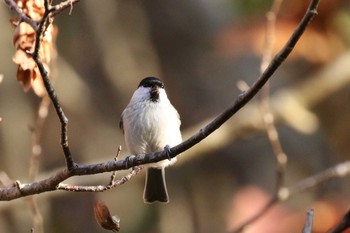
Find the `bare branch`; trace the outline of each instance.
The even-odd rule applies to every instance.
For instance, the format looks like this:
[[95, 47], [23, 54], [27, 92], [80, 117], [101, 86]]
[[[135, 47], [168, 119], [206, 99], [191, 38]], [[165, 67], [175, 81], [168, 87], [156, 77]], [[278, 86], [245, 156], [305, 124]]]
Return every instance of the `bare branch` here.
[[[79, 165], [74, 171], [74, 175], [66, 169], [62, 169], [50, 177], [46, 179], [28, 184], [21, 184], [17, 181], [12, 187], [0, 188], [0, 200], [10, 200], [19, 198], [25, 196], [56, 190], [58, 185], [65, 180], [73, 176], [90, 175], [119, 170], [125, 170], [129, 168], [129, 164], [140, 164], [146, 162], [141, 158], [135, 156], [130, 156], [126, 159], [115, 161], [110, 161], [103, 163], [87, 165]], [[278, 194], [278, 201], [286, 200], [296, 193], [300, 193], [316, 186], [321, 183], [325, 182], [332, 178], [343, 177], [350, 174], [350, 161], [346, 161], [346, 162], [338, 164], [322, 172], [303, 180], [288, 188], [282, 188]], [[148, 154], [155, 157], [162, 153], [154, 153], [152, 154]]]
[[[170, 157], [174, 157], [178, 154], [183, 152], [201, 141], [215, 131], [253, 98], [270, 78], [277, 69], [281, 64], [288, 56], [291, 52], [299, 39], [312, 19], [317, 13], [316, 9], [319, 3], [319, 0], [312, 0], [308, 9], [306, 13], [291, 37], [284, 47], [282, 49], [274, 58], [267, 68], [260, 76], [254, 84], [245, 92], [240, 95], [239, 96], [232, 106], [228, 108], [224, 111], [217, 117], [207, 125], [194, 135], [182, 143], [172, 148], [171, 147]], [[159, 154], [162, 159], [166, 159], [166, 153]]]
[[18, 15], [20, 23], [22, 21], [28, 23], [36, 32], [38, 29], [38, 22], [25, 15], [22, 11], [17, 5], [14, 1], [15, 0], [4, 0], [8, 7]]
[[[39, 171], [39, 167], [41, 154], [42, 150], [41, 149], [41, 136], [44, 125], [47, 117], [50, 104], [50, 100], [47, 95], [44, 95], [41, 100], [41, 102], [38, 109], [37, 118], [32, 134], [32, 152], [30, 158], [29, 175], [29, 179], [31, 182], [35, 181]], [[44, 231], [43, 222], [43, 218], [34, 195], [29, 198], [29, 203], [30, 207], [33, 218], [33, 227], [37, 233], [43, 233]]]
[[[284, 182], [285, 170], [288, 158], [284, 152], [281, 144], [279, 139], [279, 135], [275, 126], [274, 120], [274, 116], [271, 111], [270, 107], [269, 92], [269, 82], [264, 87], [261, 93], [261, 101], [260, 106], [261, 112], [268, 138], [272, 147], [275, 156], [276, 164], [276, 183], [275, 187], [276, 193], [283, 186]], [[275, 0], [272, 5], [271, 10], [266, 14], [267, 20], [266, 39], [265, 44], [265, 48], [263, 54], [261, 65], [261, 72], [263, 72], [271, 61], [272, 58], [273, 46], [275, 38], [275, 28], [277, 15], [283, 0]]]
[[38, 206], [37, 202], [35, 198], [35, 196], [31, 196], [29, 200], [29, 202], [31, 209], [33, 221], [33, 228], [32, 228], [34, 231], [34, 228], [37, 233], [43, 233], [44, 231], [43, 222], [43, 218]]
[[310, 233], [312, 232], [313, 218], [314, 214], [314, 210], [312, 209], [310, 209], [309, 211], [308, 209], [306, 221], [303, 229], [302, 233]]
[[33, 128], [32, 137], [32, 153], [30, 157], [29, 179], [30, 181], [34, 181], [38, 173], [39, 167], [39, 160], [42, 152], [40, 142], [42, 132], [46, 118], [47, 118], [49, 106], [50, 104], [50, 100], [47, 95], [46, 95], [42, 97], [41, 102], [38, 109], [37, 118], [36, 122]]
[[47, 92], [53, 104], [61, 124], [61, 144], [65, 157], [68, 170], [72, 170], [74, 168], [75, 164], [72, 157], [68, 143], [68, 119], [65, 114], [58, 100], [56, 92], [51, 83], [49, 79], [48, 74], [44, 67], [43, 63], [40, 61], [39, 52], [41, 41], [40, 39], [44, 31], [44, 27], [46, 26], [47, 21], [50, 17], [49, 4], [46, 0], [45, 2], [45, 12], [41, 20], [38, 28], [36, 31], [36, 35], [35, 48], [33, 53], [31, 53], [32, 56], [37, 65], [41, 75]]
[[339, 233], [343, 232], [347, 229], [350, 228], [350, 210], [348, 210], [346, 214], [345, 214], [340, 222], [332, 229], [327, 233]]
[[63, 2], [62, 2], [54, 6], [53, 6], [49, 9], [50, 13], [50, 16], [53, 17], [59, 14], [65, 10], [65, 9], [70, 8], [69, 13], [70, 14], [72, 13], [73, 7], [74, 4], [80, 1], [81, 0], [68, 0]]
[[[113, 185], [115, 182], [117, 171], [113, 171], [113, 173], [112, 173], [109, 185]], [[120, 145], [117, 150], [117, 152], [114, 159], [116, 162], [118, 159], [118, 158], [120, 155], [122, 149]]]
[[[38, 67], [44, 81], [45, 87], [52, 101], [61, 124], [61, 143], [67, 164], [67, 168], [57, 172], [56, 174], [47, 179], [29, 184], [23, 184], [17, 183], [14, 187], [0, 188], [0, 200], [9, 200], [25, 196], [56, 190], [58, 185], [65, 180], [72, 176], [83, 175], [88, 175], [119, 170], [124, 170], [144, 164], [157, 162], [171, 157], [172, 158], [194, 146], [215, 131], [251, 100], [271, 77], [281, 64], [288, 56], [312, 19], [317, 14], [316, 9], [320, 0], [312, 0], [308, 9], [300, 23], [289, 40], [279, 53], [274, 58], [270, 64], [254, 84], [245, 92], [238, 96], [237, 100], [210, 123], [201, 129], [194, 135], [180, 144], [170, 149], [169, 153], [160, 152], [137, 156], [131, 155], [123, 160], [113, 161], [98, 164], [86, 165], [77, 165], [73, 160], [68, 144], [68, 137], [67, 130], [68, 120], [63, 111], [58, 101], [56, 93], [49, 80], [45, 68], [34, 50], [33, 57]], [[43, 31], [46, 20], [50, 15], [46, 11], [37, 31], [36, 31], [38, 39]], [[37, 46], [40, 47], [40, 41], [36, 40]]]
[[[282, 148], [277, 130], [274, 123], [274, 117], [271, 111], [269, 101], [269, 84], [268, 81], [263, 88], [261, 93], [260, 110], [262, 114], [262, 117], [267, 134], [269, 140], [273, 151], [275, 156], [276, 166], [276, 173], [275, 192], [272, 198], [259, 210], [253, 216], [249, 218], [234, 230], [233, 232], [240, 232], [249, 225], [256, 221], [266, 213], [278, 200], [278, 192], [282, 186], [283, 188], [284, 182], [285, 170], [287, 162], [287, 156], [284, 152]], [[276, 18], [283, 0], [275, 0], [272, 5], [271, 9], [266, 15], [267, 20], [266, 35], [265, 43], [260, 69], [262, 74], [271, 62], [273, 50], [273, 46], [275, 38], [275, 30]]]
[[339, 177], [343, 177], [349, 174], [350, 174], [350, 161], [345, 161], [345, 162], [338, 164], [333, 167], [327, 169], [313, 176], [312, 176], [300, 181], [293, 186], [291, 187], [286, 190], [281, 190], [280, 194], [282, 199], [286, 198], [285, 197], [293, 195], [297, 193], [300, 193], [308, 189], [315, 187], [319, 184], [329, 180], [333, 178]]
[[[138, 174], [138, 172], [143, 168], [141, 167], [135, 167], [132, 171], [123, 177], [117, 180], [113, 180], [116, 178], [112, 175], [112, 177], [111, 182], [107, 185], [87, 186], [74, 185], [61, 183], [57, 186], [57, 189], [60, 190], [70, 191], [77, 192], [103, 192], [110, 189], [115, 188], [125, 183]], [[117, 172], [113, 172], [114, 175]]]
[[[325, 67], [315, 74], [304, 78], [305, 81], [293, 86], [279, 89], [273, 93], [270, 98], [270, 105], [271, 111], [274, 116], [276, 122], [284, 123], [289, 127], [304, 134], [309, 134], [314, 132], [317, 128], [319, 122], [316, 116], [309, 109], [321, 103], [338, 91], [350, 84], [350, 69], [345, 69], [350, 62], [350, 52], [345, 52], [340, 56]], [[230, 120], [220, 127], [220, 133], [211, 135], [211, 140], [205, 140], [201, 142], [200, 146], [191, 148], [176, 164], [182, 164], [190, 161], [204, 153], [214, 152], [240, 138], [248, 132], [256, 132], [265, 130], [259, 114], [259, 105], [258, 101], [251, 101], [240, 113], [240, 117]], [[210, 119], [205, 119], [183, 132], [184, 138], [188, 137], [196, 132], [198, 128], [207, 123]]]
[[47, 27], [51, 22], [51, 14], [55, 15], [61, 12], [71, 6], [79, 0], [68, 0], [57, 5], [51, 8], [50, 2], [46, 0], [44, 2], [45, 10], [44, 14], [40, 20], [36, 21], [23, 14], [21, 10], [13, 0], [4, 0], [11, 10], [15, 11], [20, 19], [20, 21], [24, 21], [33, 27], [35, 31], [36, 37], [34, 48], [34, 51], [27, 51], [28, 54], [31, 55], [38, 67], [40, 73], [42, 77], [46, 90], [55, 108], [57, 114], [59, 118], [61, 125], [61, 145], [64, 152], [65, 157], [68, 170], [72, 170], [75, 165], [69, 148], [68, 141], [68, 120], [64, 112], [59, 103], [56, 92], [51, 83], [49, 79], [48, 74], [43, 64], [40, 59], [39, 54], [41, 43], [41, 38]]

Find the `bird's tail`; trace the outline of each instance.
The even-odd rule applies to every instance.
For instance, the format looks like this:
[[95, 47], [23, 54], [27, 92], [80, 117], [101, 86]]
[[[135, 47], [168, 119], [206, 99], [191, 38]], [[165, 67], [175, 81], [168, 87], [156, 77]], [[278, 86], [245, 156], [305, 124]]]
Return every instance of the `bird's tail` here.
[[165, 178], [165, 169], [163, 168], [160, 169], [156, 168], [148, 168], [147, 170], [145, 187], [144, 192], [144, 202], [147, 203], [152, 203], [156, 201], [158, 201], [164, 203], [168, 203], [169, 201]]

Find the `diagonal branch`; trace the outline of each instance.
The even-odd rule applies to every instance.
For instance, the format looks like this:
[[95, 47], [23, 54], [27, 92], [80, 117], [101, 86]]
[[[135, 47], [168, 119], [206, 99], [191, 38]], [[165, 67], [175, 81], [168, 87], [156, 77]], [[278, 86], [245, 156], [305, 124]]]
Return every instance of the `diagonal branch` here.
[[350, 211], [349, 209], [345, 215], [344, 215], [342, 219], [335, 227], [331, 229], [328, 233], [339, 233], [343, 232], [347, 229], [350, 228]]
[[14, 0], [4, 0], [7, 6], [16, 13], [19, 17], [20, 22], [22, 21], [27, 23], [36, 31], [38, 28], [38, 23], [23, 13], [21, 9], [18, 7]]
[[[304, 32], [306, 28], [313, 18], [317, 13], [317, 7], [319, 3], [319, 0], [312, 0], [303, 18], [288, 41], [278, 54], [274, 57], [272, 61], [265, 70], [251, 87], [247, 91], [242, 93], [237, 99], [232, 106], [229, 107], [206, 126], [197, 133], [182, 143], [172, 148], [171, 149], [170, 157], [174, 157], [178, 154], [183, 152], [198, 143], [209, 135], [216, 130], [229, 119], [238, 111], [248, 103], [259, 91], [264, 85], [271, 77], [281, 64], [289, 55]], [[165, 152], [161, 159], [167, 159]]]
[[68, 141], [68, 119], [65, 114], [60, 104], [55, 90], [52, 85], [44, 66], [40, 59], [39, 54], [40, 47], [41, 43], [41, 38], [50, 20], [50, 13], [54, 11], [50, 11], [51, 6], [48, 0], [44, 1], [45, 10], [44, 14], [39, 21], [40, 23], [38, 29], [34, 32], [36, 32], [36, 39], [34, 48], [34, 52], [30, 53], [32, 57], [36, 63], [41, 74], [44, 85], [51, 100], [55, 109], [61, 125], [61, 146], [63, 150], [65, 157], [67, 167], [70, 172], [74, 168], [75, 164], [72, 157], [69, 146]]

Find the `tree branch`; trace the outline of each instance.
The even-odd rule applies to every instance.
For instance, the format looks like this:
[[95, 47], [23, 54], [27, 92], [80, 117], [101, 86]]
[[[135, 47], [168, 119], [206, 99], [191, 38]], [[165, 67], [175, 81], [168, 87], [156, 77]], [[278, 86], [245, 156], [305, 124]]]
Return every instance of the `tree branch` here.
[[[44, 81], [45, 86], [57, 113], [61, 124], [61, 144], [66, 158], [67, 168], [59, 171], [49, 178], [29, 184], [21, 184], [17, 181], [15, 186], [0, 189], [0, 200], [10, 200], [25, 196], [56, 190], [59, 183], [67, 179], [72, 176], [89, 175], [120, 170], [126, 170], [133, 167], [145, 164], [157, 162], [171, 157], [172, 158], [185, 151], [197, 144], [221, 126], [254, 97], [288, 56], [291, 52], [312, 19], [317, 13], [317, 7], [320, 0], [312, 0], [303, 18], [292, 35], [289, 40], [279, 53], [275, 57], [266, 69], [252, 86], [245, 92], [238, 96], [237, 100], [210, 123], [196, 133], [191, 137], [175, 147], [171, 148], [170, 153], [160, 152], [137, 156], [131, 155], [122, 160], [116, 161], [110, 161], [103, 163], [87, 165], [77, 165], [73, 160], [68, 144], [68, 139], [67, 130], [68, 120], [63, 111], [58, 101], [56, 93], [49, 80], [45, 69], [38, 56], [33, 57], [38, 66], [40, 72]], [[37, 33], [37, 39], [36, 43], [40, 46], [38, 39], [41, 35], [38, 32], [43, 32], [45, 22], [50, 13], [46, 12], [40, 24]], [[16, 11], [17, 14], [22, 13]], [[7, 3], [9, 0], [5, 0]]]
[[332, 229], [327, 233], [339, 233], [343, 232], [347, 229], [350, 228], [350, 210], [348, 210], [348, 211], [343, 217], [341, 221]]
[[309, 211], [308, 209], [306, 221], [303, 229], [302, 233], [310, 233], [312, 232], [313, 218], [314, 214], [314, 210], [312, 209], [310, 209]]
[[322, 183], [336, 177], [343, 177], [349, 174], [350, 172], [350, 160], [338, 164], [319, 173], [313, 176], [312, 176], [300, 181], [293, 186], [289, 188], [284, 190], [280, 190], [280, 194], [279, 194], [282, 200], [297, 193], [300, 193], [306, 190], [316, 186], [320, 183]]
[[[30, 158], [29, 174], [29, 178], [30, 182], [35, 181], [39, 171], [40, 158], [42, 150], [40, 141], [41, 139], [42, 132], [48, 113], [50, 102], [48, 95], [44, 95], [41, 100], [41, 102], [38, 109], [36, 122], [32, 132], [32, 152]], [[30, 196], [29, 199], [30, 210], [31, 210], [33, 221], [33, 227], [37, 233], [43, 233], [44, 231], [43, 222], [43, 218], [38, 206], [35, 196]]]
[[[291, 87], [283, 88], [279, 89], [273, 93], [270, 98], [270, 104], [271, 112], [274, 116], [276, 122], [282, 123], [295, 130], [303, 134], [310, 134], [315, 132], [319, 123], [316, 115], [309, 110], [319, 104], [323, 103], [327, 98], [331, 98], [336, 92], [340, 91], [345, 87], [350, 84], [350, 70], [346, 68], [350, 61], [350, 52], [345, 52], [325, 67], [315, 74], [304, 78], [305, 81]], [[253, 133], [265, 130], [264, 125], [259, 114], [259, 101], [252, 101], [240, 111], [240, 117], [234, 119], [225, 123], [220, 129], [220, 133], [210, 135], [212, 140], [205, 140], [201, 142], [200, 147], [194, 147], [190, 150], [186, 151], [186, 156], [182, 156], [177, 165], [185, 163], [204, 153], [210, 153], [218, 150], [247, 134], [247, 132]], [[184, 138], [188, 137], [196, 132], [198, 128], [210, 121], [206, 119], [183, 132]]]
[[[272, 148], [275, 159], [275, 166], [276, 178], [274, 195], [264, 204], [264, 206], [236, 228], [233, 232], [240, 232], [248, 226], [253, 223], [261, 217], [272, 208], [278, 200], [278, 194], [279, 190], [283, 187], [284, 183], [285, 172], [287, 161], [287, 155], [284, 153], [275, 124], [274, 116], [271, 111], [269, 93], [269, 81], [263, 88], [261, 94], [261, 99], [259, 103], [260, 110], [264, 124], [265, 129]], [[264, 44], [262, 59], [260, 67], [260, 72], [263, 73], [268, 66], [272, 59], [273, 46], [275, 38], [275, 28], [277, 15], [280, 9], [283, 0], [273, 0], [272, 6], [270, 10], [266, 15], [267, 20], [266, 31], [266, 38]]]
[[290, 187], [281, 187], [276, 195], [271, 198], [267, 204], [263, 206], [264, 207], [252, 217], [238, 226], [236, 229], [232, 230], [233, 233], [237, 233], [242, 231], [249, 225], [258, 219], [268, 211], [276, 204], [281, 201], [286, 201], [295, 194], [300, 193], [317, 186], [319, 184], [327, 181], [333, 178], [338, 178], [343, 177], [350, 174], [350, 161], [345, 161], [347, 162], [340, 163], [317, 174], [306, 178], [298, 182]]
[[[68, 119], [65, 114], [60, 104], [55, 90], [49, 79], [48, 74], [43, 64], [40, 59], [39, 55], [39, 51], [41, 43], [41, 37], [44, 32], [48, 22], [50, 19], [51, 7], [49, 2], [46, 0], [44, 2], [45, 7], [45, 11], [43, 17], [38, 21], [40, 22], [39, 27], [35, 30], [36, 34], [35, 46], [34, 47], [34, 52], [29, 53], [32, 57], [37, 65], [47, 92], [52, 102], [55, 109], [61, 125], [61, 146], [63, 150], [65, 157], [67, 167], [70, 172], [74, 168], [75, 164], [71, 154], [68, 142]], [[69, 0], [68, 3], [73, 2]]]
[[7, 6], [12, 10], [18, 15], [20, 23], [21, 22], [25, 22], [29, 24], [35, 31], [38, 29], [38, 25], [37, 21], [32, 20], [31, 18], [24, 14], [20, 8], [17, 5], [14, 0], [4, 0]]
[[13, 0], [4, 0], [11, 10], [15, 11], [21, 21], [28, 23], [34, 30], [36, 35], [35, 40], [34, 51], [27, 51], [28, 54], [31, 55], [37, 66], [42, 77], [43, 82], [47, 92], [53, 104], [61, 124], [61, 145], [65, 156], [66, 162], [67, 167], [69, 171], [73, 169], [75, 165], [70, 150], [68, 143], [68, 119], [59, 103], [58, 98], [56, 92], [51, 83], [49, 79], [48, 74], [43, 64], [40, 59], [39, 54], [41, 43], [41, 39], [47, 27], [51, 22], [51, 17], [61, 12], [79, 1], [80, 0], [68, 0], [59, 4], [55, 6], [51, 6], [51, 2], [48, 0], [44, 0], [45, 11], [41, 19], [36, 21], [25, 15], [22, 11]]
[[[171, 149], [170, 157], [174, 157], [178, 154], [183, 152], [198, 143], [209, 135], [216, 130], [251, 100], [271, 77], [284, 60], [286, 59], [293, 49], [297, 42], [300, 38], [308, 25], [311, 21], [313, 17], [317, 14], [317, 7], [319, 3], [319, 0], [312, 0], [303, 18], [288, 41], [278, 54], [274, 57], [272, 61], [265, 70], [260, 76], [254, 84], [245, 92], [239, 95], [237, 99], [232, 106], [228, 108], [206, 126], [197, 133], [182, 143], [172, 148]], [[166, 158], [165, 154], [161, 157], [164, 159]]]

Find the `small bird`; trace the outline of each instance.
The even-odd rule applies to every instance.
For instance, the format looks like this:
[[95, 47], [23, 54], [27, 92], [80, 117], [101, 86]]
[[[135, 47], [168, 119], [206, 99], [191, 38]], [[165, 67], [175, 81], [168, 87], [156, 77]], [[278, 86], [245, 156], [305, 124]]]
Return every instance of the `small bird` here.
[[[154, 77], [147, 77], [140, 82], [129, 103], [121, 115], [120, 127], [123, 131], [126, 145], [130, 153], [137, 155], [158, 152], [164, 150], [169, 150], [169, 148], [182, 142], [182, 138], [180, 130], [181, 121], [177, 111], [170, 102], [165, 91], [163, 82], [159, 79]], [[165, 178], [165, 167], [172, 165], [176, 162], [176, 158], [172, 158], [147, 165], [146, 182], [144, 192], [144, 203], [151, 203], [156, 201], [168, 203], [169, 201]]]

